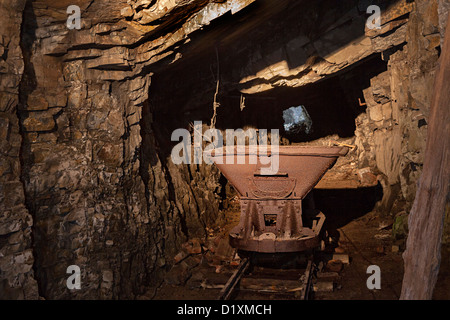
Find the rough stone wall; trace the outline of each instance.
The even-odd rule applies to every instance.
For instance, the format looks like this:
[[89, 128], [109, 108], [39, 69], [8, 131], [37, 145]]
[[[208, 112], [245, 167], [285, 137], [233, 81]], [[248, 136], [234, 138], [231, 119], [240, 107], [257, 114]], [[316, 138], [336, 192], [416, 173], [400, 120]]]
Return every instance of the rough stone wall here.
[[[142, 293], [145, 287], [152, 284], [153, 276], [165, 263], [165, 223], [170, 224], [172, 220], [165, 216], [167, 211], [163, 203], [147, 203], [144, 184], [139, 175], [140, 115], [140, 106], [145, 99], [150, 82], [149, 75], [138, 76], [128, 81], [112, 83], [97, 80], [89, 71], [83, 60], [71, 59], [65, 63], [61, 58], [47, 55], [48, 45], [46, 39], [53, 39], [47, 19], [59, 13], [40, 9], [40, 2], [29, 2], [25, 14], [26, 22], [23, 33], [22, 46], [29, 52], [25, 59], [25, 73], [19, 113], [24, 134], [23, 164], [25, 189], [30, 198], [26, 204], [34, 216], [36, 223], [33, 230], [36, 262], [36, 277], [41, 287], [41, 293], [46, 298], [81, 298], [92, 297], [108, 299], [122, 297], [132, 298]], [[82, 273], [82, 290], [68, 291], [65, 282], [67, 278], [66, 269], [70, 264], [79, 266]], [[76, 36], [76, 30], [71, 33]]]
[[407, 222], [405, 218], [410, 210], [416, 194], [418, 180], [421, 175], [428, 127], [427, 123], [436, 66], [438, 61], [442, 31], [439, 19], [438, 1], [418, 1], [414, 2], [414, 9], [409, 16], [404, 39], [400, 46], [395, 51], [387, 52], [388, 71], [371, 80], [371, 87], [364, 91], [364, 95], [368, 108], [366, 114], [362, 114], [358, 119], [361, 123], [358, 127], [356, 134], [360, 150], [364, 150], [359, 154], [374, 168], [381, 173], [381, 182], [385, 193], [381, 206], [382, 211], [395, 215], [396, 220], [395, 224], [399, 234], [393, 236], [406, 237]]
[[[9, 107], [12, 114], [9, 135], [15, 148], [10, 153], [15, 156], [15, 181], [10, 178], [2, 206], [14, 208], [17, 216], [11, 216], [11, 224], [4, 224], [8, 234], [22, 228], [28, 241], [7, 252], [5, 259], [17, 259], [2, 264], [2, 271], [7, 272], [12, 268], [25, 270], [14, 270], [32, 276], [33, 252], [35, 261], [35, 274], [41, 296], [48, 299], [113, 298], [134, 298], [144, 293], [149, 287], [157, 285], [167, 265], [166, 261], [187, 238], [181, 227], [186, 224], [205, 229], [201, 217], [207, 211], [218, 213], [218, 202], [209, 190], [205, 197], [202, 190], [210, 189], [198, 178], [192, 182], [176, 168], [171, 168], [160, 161], [156, 145], [141, 145], [144, 128], [140, 124], [143, 106], [147, 98], [151, 74], [140, 67], [132, 68], [127, 64], [143, 58], [142, 48], [136, 49], [125, 47], [141, 40], [144, 35], [131, 24], [124, 27], [120, 12], [127, 3], [114, 1], [98, 3], [78, 1], [82, 13], [82, 30], [69, 30], [66, 26], [66, 7], [73, 2], [52, 3], [44, 1], [27, 1], [24, 11], [24, 22], [20, 34], [20, 18], [16, 24], [14, 49], [24, 51], [23, 60], [13, 65], [23, 65], [23, 77], [20, 82], [20, 72], [10, 71], [16, 77], [11, 85], [16, 91], [16, 104]], [[67, 268], [72, 264], [81, 268], [82, 290], [70, 290], [66, 288]], [[12, 281], [17, 274], [4, 273], [1, 282]], [[32, 252], [30, 240], [31, 215], [34, 219]], [[21, 153], [22, 167], [19, 163], [20, 138], [19, 127], [23, 138]], [[150, 41], [145, 43], [146, 50], [159, 46]], [[13, 245], [20, 241], [16, 237], [4, 238]], [[172, 197], [169, 183], [174, 183], [176, 197]], [[150, 156], [141, 154], [145, 148], [150, 149]], [[160, 43], [167, 44], [167, 35], [163, 35]], [[202, 205], [188, 203], [196, 200], [195, 193]], [[20, 288], [27, 279], [13, 285]], [[23, 221], [22, 225], [11, 225], [15, 221]], [[140, 163], [150, 157], [152, 161]], [[23, 15], [19, 9], [18, 19]]]
[[25, 1], [18, 0], [12, 1], [2, 1], [0, 3], [0, 13], [2, 20], [0, 27], [0, 142], [1, 146], [0, 161], [0, 299], [36, 299], [38, 295], [38, 287], [33, 275], [32, 267], [34, 262], [32, 246], [33, 246], [32, 231], [33, 219], [25, 205], [25, 198], [24, 187], [21, 181], [21, 171], [20, 154], [22, 141], [17, 114], [17, 106], [19, 102], [19, 84], [22, 77], [24, 66], [20, 45], [20, 32]]

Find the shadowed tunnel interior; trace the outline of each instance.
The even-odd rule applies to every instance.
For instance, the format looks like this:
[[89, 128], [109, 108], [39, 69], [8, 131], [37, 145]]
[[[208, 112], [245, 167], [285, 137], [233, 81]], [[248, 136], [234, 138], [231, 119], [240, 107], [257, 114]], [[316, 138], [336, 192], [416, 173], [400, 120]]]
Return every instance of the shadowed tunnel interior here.
[[[370, 79], [387, 70], [387, 64], [379, 54], [374, 54], [353, 65], [322, 80], [296, 88], [281, 86], [271, 90], [246, 95], [239, 92], [252, 84], [242, 82], [245, 77], [280, 62], [281, 57], [291, 70], [306, 63], [312, 65], [321, 61], [318, 55], [330, 53], [362, 36], [367, 15], [363, 10], [350, 25], [332, 26], [324, 24], [323, 16], [331, 14], [338, 16], [353, 6], [358, 1], [347, 1], [331, 12], [327, 9], [336, 5], [334, 1], [323, 1], [311, 3], [302, 1], [277, 1], [276, 5], [269, 1], [262, 1], [234, 15], [227, 14], [217, 19], [214, 24], [205, 27], [203, 31], [194, 35], [191, 41], [180, 49], [179, 60], [165, 59], [155, 65], [151, 71], [155, 73], [153, 77], [148, 102], [143, 114], [152, 114], [154, 125], [162, 155], [169, 156], [174, 143], [170, 142], [171, 133], [177, 128], [188, 128], [193, 121], [201, 121], [209, 126], [213, 113], [213, 103], [215, 96], [218, 103], [216, 128], [223, 130], [250, 127], [262, 129], [280, 129], [281, 136], [288, 136], [284, 131], [282, 112], [290, 107], [304, 105], [312, 120], [312, 131], [308, 134], [289, 135], [290, 142], [312, 141], [335, 133], [342, 137], [354, 136], [356, 117], [366, 109], [358, 103], [364, 101], [362, 90], [370, 86]], [[319, 49], [306, 44], [302, 54], [293, 54], [291, 48], [298, 40], [299, 32], [308, 41], [313, 42], [332, 28], [342, 28], [341, 38], [332, 45]], [[239, 102], [245, 98], [244, 109]]]
[[383, 195], [383, 191], [381, 185], [378, 184], [377, 186], [354, 189], [317, 189], [313, 190], [313, 195], [315, 204], [318, 209], [325, 213], [326, 219], [323, 229], [327, 232], [328, 236], [332, 237], [332, 242], [336, 244], [339, 240], [340, 235], [338, 229], [343, 227], [353, 220], [361, 217], [372, 211], [375, 207], [376, 203], [382, 199]]
[[[318, 81], [299, 87], [280, 86], [273, 89], [244, 95], [240, 91], [252, 85], [241, 81], [248, 75], [280, 62], [272, 52], [279, 50], [286, 51], [288, 68], [293, 69], [308, 62], [312, 64], [320, 62], [315, 46], [305, 46], [303, 55], [290, 53], [290, 47], [300, 31], [309, 42], [318, 39], [331, 26], [321, 25], [320, 14], [329, 14], [325, 8], [333, 2], [310, 3], [281, 1], [274, 10], [273, 3], [263, 1], [250, 8], [256, 14], [245, 17], [246, 10], [233, 15], [228, 14], [216, 20], [214, 25], [208, 26], [181, 49], [180, 58], [169, 63], [156, 65], [148, 100], [144, 106], [141, 124], [143, 128], [143, 163], [154, 163], [156, 159], [150, 146], [154, 146], [163, 164], [170, 158], [172, 149], [179, 141], [171, 141], [171, 133], [180, 127], [192, 131], [191, 124], [195, 121], [202, 121], [208, 128], [212, 120], [214, 98], [218, 103], [215, 127], [221, 130], [242, 128], [279, 129], [283, 144], [308, 142], [334, 135], [344, 138], [352, 138], [355, 134], [355, 119], [362, 113], [367, 112], [362, 91], [370, 86], [371, 79], [387, 70], [387, 63], [380, 54], [374, 54], [338, 72]], [[339, 216], [340, 222], [330, 220], [327, 224], [333, 228], [370, 211], [381, 197], [381, 186], [364, 190], [336, 190], [342, 198], [355, 204], [353, 208], [344, 210], [335, 206], [328, 207], [326, 203], [335, 203], [333, 190], [318, 191], [318, 206], [325, 205], [324, 212], [330, 211], [330, 216]], [[297, 106], [304, 106], [312, 122], [311, 130], [293, 134], [284, 130], [283, 110]], [[327, 47], [322, 54], [336, 50], [363, 35], [366, 13], [360, 12], [358, 18], [350, 25], [339, 26], [344, 34], [334, 46]], [[219, 194], [223, 201], [234, 193], [225, 192], [226, 180], [221, 176], [223, 189]], [[338, 14], [354, 4], [349, 1], [332, 14]], [[301, 19], [312, 12], [318, 15], [315, 19]], [[156, 140], [144, 132], [154, 132]], [[169, 190], [174, 189], [169, 183]]]
[[[359, 101], [363, 102], [362, 90], [370, 85], [370, 78], [386, 70], [386, 63], [378, 56], [374, 56], [367, 59], [357, 66], [331, 78], [299, 88], [277, 88], [264, 93], [246, 96], [244, 110], [240, 109], [240, 92], [233, 92], [228, 95], [217, 95], [221, 105], [217, 110], [217, 119], [216, 128], [221, 130], [245, 128], [249, 127], [261, 129], [279, 129], [282, 137], [286, 137], [292, 142], [303, 142], [312, 141], [330, 135], [337, 134], [341, 137], [354, 137], [355, 125], [355, 119], [360, 113], [365, 112], [365, 106], [360, 106]], [[171, 133], [178, 128], [189, 128], [189, 124], [195, 121], [201, 121], [208, 126], [211, 121], [212, 113], [213, 95], [210, 102], [191, 110], [183, 112], [179, 104], [171, 104], [171, 93], [166, 90], [155, 90], [150, 95], [148, 108], [153, 111], [154, 129], [158, 134], [165, 156], [169, 156], [172, 148], [176, 143], [170, 142]], [[312, 129], [310, 133], [288, 134], [284, 129], [283, 110], [300, 105], [304, 106], [312, 120]], [[153, 84], [156, 88], [160, 85], [165, 87], [171, 83], [169, 79], [161, 79], [156, 75]], [[200, 97], [205, 93], [202, 91], [190, 91], [180, 95], [190, 97], [196, 94]], [[164, 127], [159, 128], [157, 123], [165, 123]], [[180, 77], [176, 72], [172, 77]], [[185, 83], [189, 85], [189, 79], [185, 79]], [[227, 91], [221, 87], [220, 91]], [[204, 82], [206, 88], [208, 83]], [[191, 88], [181, 88], [187, 90]]]
[[[0, 153], [0, 288], [0, 298], [51, 299], [104, 299], [203, 298], [222, 285], [243, 261], [237, 251], [268, 253], [291, 253], [278, 260], [271, 254], [262, 257], [278, 267], [288, 266], [304, 252], [317, 251], [350, 256], [353, 263], [323, 261], [322, 271], [335, 273], [344, 290], [330, 292], [327, 298], [398, 298], [403, 265], [401, 261], [410, 232], [408, 226], [427, 157], [428, 132], [432, 129], [432, 97], [440, 57], [445, 57], [443, 11], [448, 1], [432, 0], [177, 0], [76, 0], [81, 12], [81, 30], [68, 27], [67, 1], [21, 0], [0, 3], [0, 15], [4, 18], [0, 26], [0, 135], [4, 152]], [[276, 176], [264, 173], [259, 164], [232, 169], [193, 160], [197, 141], [211, 127], [229, 143], [225, 130], [247, 136], [268, 130], [270, 142], [274, 142], [270, 130], [279, 130], [283, 165]], [[365, 265], [381, 265], [389, 288], [376, 293], [367, 291]], [[68, 284], [67, 266], [79, 266], [82, 289], [73, 290]], [[368, 8], [373, 4], [381, 9], [381, 29], [367, 25], [375, 16]], [[190, 146], [190, 164], [170, 156]], [[237, 194], [230, 183], [245, 185], [250, 190]], [[203, 136], [202, 151], [213, 145]], [[448, 222], [442, 239], [449, 242]], [[298, 290], [298, 274], [294, 277], [293, 289]], [[300, 200], [320, 178], [309, 196]]]

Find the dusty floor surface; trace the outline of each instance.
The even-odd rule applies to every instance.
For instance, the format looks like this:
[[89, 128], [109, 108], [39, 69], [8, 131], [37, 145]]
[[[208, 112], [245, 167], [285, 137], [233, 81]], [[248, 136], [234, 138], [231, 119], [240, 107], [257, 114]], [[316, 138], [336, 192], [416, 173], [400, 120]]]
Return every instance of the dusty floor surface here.
[[[332, 292], [317, 292], [313, 299], [317, 300], [396, 300], [400, 297], [403, 273], [402, 251], [404, 246], [404, 241], [393, 241], [391, 235], [391, 226], [373, 212], [369, 212], [331, 231], [335, 252], [348, 254], [350, 263], [342, 266]], [[168, 277], [150, 298], [154, 299], [189, 300], [203, 300], [216, 299], [220, 291], [219, 286], [224, 284], [238, 265], [239, 260], [234, 251], [227, 243], [228, 230], [238, 222], [239, 218], [238, 205], [226, 212], [224, 226], [217, 232], [211, 234], [211, 238], [201, 245], [202, 250], [191, 249], [196, 246], [191, 244], [190, 254], [183, 256], [181, 263], [184, 267], [175, 268], [169, 272]], [[440, 273], [433, 299], [450, 299], [450, 283], [449, 248], [443, 248]], [[260, 300], [269, 299], [299, 299], [295, 294], [280, 295], [276, 294], [265, 294], [249, 292], [242, 292], [237, 295], [236, 300], [256, 299]], [[381, 290], [368, 290], [366, 283], [368, 278], [367, 269], [370, 265], [376, 265], [380, 267], [381, 273]]]

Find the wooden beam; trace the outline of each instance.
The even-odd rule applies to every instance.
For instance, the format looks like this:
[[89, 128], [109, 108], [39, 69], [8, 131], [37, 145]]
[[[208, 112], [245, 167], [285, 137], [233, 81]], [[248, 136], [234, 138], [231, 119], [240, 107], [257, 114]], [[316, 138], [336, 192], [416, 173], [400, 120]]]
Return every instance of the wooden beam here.
[[409, 232], [407, 241], [406, 250], [403, 255], [405, 269], [400, 300], [411, 299], [418, 300], [431, 299], [438, 275], [441, 257], [440, 253], [444, 219], [449, 193], [450, 169], [450, 18], [447, 23], [446, 34], [434, 85], [434, 92], [430, 109], [428, 133], [423, 170], [413, 206], [409, 218]]
[[[250, 291], [262, 293], [270, 293], [285, 294], [297, 292], [304, 293], [305, 287], [301, 281], [291, 280], [268, 279], [242, 278], [240, 284], [240, 291]], [[333, 281], [322, 281], [316, 283], [312, 285], [314, 292], [332, 292], [334, 288], [334, 284]]]

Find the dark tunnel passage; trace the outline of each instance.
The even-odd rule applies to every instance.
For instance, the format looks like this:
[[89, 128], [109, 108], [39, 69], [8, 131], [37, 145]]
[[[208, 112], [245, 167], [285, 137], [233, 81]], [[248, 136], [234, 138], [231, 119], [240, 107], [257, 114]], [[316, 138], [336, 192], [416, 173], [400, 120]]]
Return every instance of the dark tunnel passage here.
[[[353, 67], [322, 81], [299, 88], [278, 88], [264, 93], [247, 96], [244, 110], [239, 108], [240, 93], [236, 91], [225, 96], [219, 96], [220, 106], [217, 111], [217, 119], [216, 128], [221, 130], [242, 128], [279, 129], [283, 144], [300, 143], [304, 142], [313, 143], [318, 139], [334, 135], [344, 138], [355, 137], [355, 118], [366, 110], [362, 90], [370, 86], [370, 79], [385, 71], [387, 66], [379, 55], [373, 55]], [[172, 101], [170, 91], [166, 89], [169, 76], [165, 75], [160, 78], [156, 74], [148, 103], [144, 106], [143, 119], [152, 118], [152, 123], [143, 121], [143, 129], [151, 127], [156, 139], [144, 137], [144, 146], [155, 145], [162, 163], [169, 161], [172, 149], [179, 141], [170, 141], [173, 130], [184, 128], [192, 132], [191, 124], [195, 121], [201, 121], [209, 127], [212, 110], [212, 102], [187, 111], [180, 110], [179, 105], [166, 102]], [[372, 187], [353, 189], [313, 189], [313, 194], [316, 207], [326, 215], [324, 229], [336, 243], [339, 239], [338, 229], [355, 219], [363, 216], [374, 209], [376, 203], [382, 199], [383, 191], [381, 185]], [[285, 131], [284, 126], [283, 111], [294, 106], [304, 106], [313, 123], [308, 133], [304, 131], [293, 134]], [[226, 203], [236, 195], [225, 178], [220, 174], [219, 182], [222, 186], [218, 195], [221, 200], [219, 206], [220, 210], [226, 210]], [[203, 92], [190, 92], [190, 99], [197, 94], [200, 98]], [[286, 254], [283, 258], [289, 267], [290, 256]], [[150, 163], [156, 161], [152, 153], [148, 155]], [[174, 187], [170, 184], [170, 191]], [[189, 233], [185, 225], [184, 230]], [[186, 85], [190, 80], [186, 79]], [[146, 143], [146, 139], [151, 139]]]
[[[365, 107], [360, 105], [358, 101], [363, 101], [362, 90], [370, 86], [370, 78], [386, 70], [386, 63], [378, 56], [372, 56], [354, 68], [328, 79], [299, 88], [282, 87], [271, 90], [266, 93], [257, 94], [246, 97], [244, 109], [240, 111], [238, 93], [233, 97], [223, 97], [224, 108], [218, 109], [217, 124], [218, 129], [253, 127], [263, 129], [279, 129], [281, 136], [286, 138], [291, 142], [306, 142], [316, 140], [330, 135], [337, 134], [341, 137], [354, 137], [355, 125], [355, 119], [360, 113], [365, 112]], [[291, 134], [284, 129], [283, 110], [298, 106], [304, 106], [312, 121], [312, 127], [309, 133], [305, 132]]]
[[[218, 130], [251, 128], [258, 129], [276, 129], [280, 130], [281, 144], [304, 143], [312, 143], [316, 140], [336, 135], [342, 138], [351, 138], [355, 136], [355, 119], [366, 110], [362, 91], [369, 87], [371, 79], [387, 70], [387, 63], [380, 54], [373, 54], [350, 66], [319, 81], [299, 87], [283, 86], [253, 94], [241, 94], [240, 80], [249, 72], [246, 66], [251, 61], [253, 52], [269, 53], [280, 48], [285, 48], [295, 33], [286, 30], [286, 26], [298, 26], [298, 18], [294, 15], [299, 8], [294, 5], [282, 10], [263, 25], [259, 21], [241, 22], [239, 29], [249, 32], [234, 34], [230, 29], [230, 25], [239, 24], [240, 15], [221, 17], [215, 27], [192, 41], [192, 45], [183, 51], [182, 58], [166, 66], [154, 74], [148, 100], [144, 105], [141, 124], [143, 129], [142, 168], [143, 176], [147, 176], [146, 168], [148, 163], [153, 164], [157, 161], [156, 152], [164, 167], [171, 197], [175, 199], [175, 193], [169, 172], [168, 163], [173, 148], [180, 141], [171, 141], [171, 135], [177, 129], [186, 129], [194, 134], [192, 124], [196, 121], [202, 121], [204, 128], [209, 127], [212, 121], [214, 100], [218, 102], [215, 126]], [[339, 226], [370, 211], [383, 194], [380, 186], [361, 190], [344, 189], [330, 190], [316, 190], [319, 209], [327, 213], [326, 227], [333, 233]], [[289, 108], [303, 106], [310, 119], [311, 125], [310, 129], [291, 132], [285, 130], [283, 114]], [[223, 210], [230, 198], [235, 196], [226, 179], [219, 173], [221, 187], [217, 195], [221, 199], [219, 208]], [[342, 207], [334, 206], [328, 207], [329, 203], [336, 203], [334, 192], [341, 194], [353, 207], [345, 208], [346, 201], [342, 202]], [[275, 25], [271, 21], [286, 13], [287, 9], [291, 10], [285, 20], [285, 26]], [[290, 68], [304, 62], [299, 57], [287, 61]], [[312, 39], [320, 36], [320, 30], [310, 29]], [[277, 62], [267, 58], [262, 68]], [[192, 180], [192, 169], [187, 166], [184, 170]], [[245, 29], [246, 23], [250, 26], [258, 25], [261, 29]], [[360, 36], [359, 32], [353, 32], [346, 41], [351, 41], [352, 37]], [[183, 230], [188, 235], [188, 229], [184, 224]], [[284, 36], [276, 36], [278, 32]]]
[[[259, 71], [249, 69], [255, 54], [268, 55], [263, 64], [257, 62], [256, 67], [262, 69], [279, 62], [269, 57], [272, 52], [278, 50], [288, 50], [288, 44], [298, 33], [289, 28], [303, 28], [311, 39], [318, 38], [327, 27], [301, 25], [297, 15], [308, 14], [302, 6], [302, 13], [294, 3], [282, 8], [265, 21], [242, 21], [240, 15], [220, 17], [214, 27], [205, 27], [207, 32], [194, 37], [186, 47], [181, 49], [181, 57], [163, 66], [155, 66], [148, 100], [144, 105], [142, 116], [142, 175], [146, 178], [148, 164], [154, 165], [160, 159], [169, 185], [169, 197], [176, 201], [176, 188], [172, 181], [170, 160], [172, 149], [181, 141], [171, 141], [172, 133], [178, 129], [186, 129], [194, 136], [193, 125], [194, 121], [202, 121], [203, 130], [210, 127], [215, 113], [214, 127], [222, 131], [229, 129], [279, 129], [282, 145], [304, 143], [313, 144], [320, 139], [325, 140], [337, 136], [343, 139], [355, 139], [356, 119], [361, 114], [367, 112], [363, 91], [371, 86], [371, 79], [387, 71], [387, 62], [381, 54], [375, 53], [317, 81], [299, 87], [281, 86], [251, 94], [243, 93], [242, 79]], [[338, 238], [337, 229], [373, 210], [376, 204], [383, 196], [382, 186], [351, 189], [337, 185], [332, 189], [317, 189], [313, 191], [316, 207], [326, 215], [324, 228], [331, 237]], [[284, 112], [293, 107], [302, 107], [310, 122], [310, 127], [292, 132], [285, 128]], [[221, 173], [217, 171], [220, 188], [215, 193], [219, 200], [218, 209], [226, 211], [229, 201], [236, 196], [227, 180]], [[354, 30], [345, 36], [336, 48], [329, 48], [329, 52], [347, 44], [362, 35], [364, 16], [362, 12], [353, 26], [342, 26]], [[322, 61], [313, 48], [306, 48], [305, 57], [291, 57], [286, 61], [290, 68], [294, 68], [312, 57], [313, 63]], [[187, 165], [179, 168], [195, 189], [196, 174], [202, 172], [201, 168]], [[181, 216], [184, 234], [189, 235], [189, 229]], [[282, 25], [275, 22], [286, 14]], [[268, 3], [264, 1], [262, 7], [254, 10], [262, 10]], [[238, 26], [239, 33], [231, 27]], [[215, 101], [218, 106], [214, 112]]]
[[[370, 79], [387, 70], [387, 63], [380, 54], [373, 54], [346, 68], [321, 80], [300, 87], [278, 86], [271, 90], [249, 94], [241, 94], [254, 80], [242, 83], [243, 79], [283, 60], [291, 70], [305, 64], [313, 64], [325, 61], [320, 56], [331, 54], [364, 35], [364, 27], [367, 16], [365, 11], [356, 10], [356, 16], [348, 23], [340, 25], [329, 25], [330, 21], [336, 20], [345, 12], [356, 6], [354, 1], [345, 1], [338, 8], [334, 6], [334, 1], [324, 0], [312, 3], [285, 1], [276, 2], [263, 1], [253, 4], [251, 17], [245, 16], [245, 10], [234, 15], [227, 14], [215, 20], [213, 25], [205, 26], [203, 31], [193, 35], [191, 41], [180, 48], [179, 59], [168, 58], [152, 67], [153, 76], [148, 102], [148, 109], [152, 114], [155, 125], [154, 129], [160, 141], [163, 154], [168, 156], [174, 144], [170, 142], [171, 133], [177, 128], [188, 128], [194, 120], [209, 125], [213, 116], [213, 101], [218, 102], [216, 128], [223, 130], [250, 127], [262, 129], [280, 129], [280, 134], [291, 142], [301, 142], [312, 141], [335, 133], [342, 137], [354, 136], [356, 117], [365, 110], [362, 90], [370, 86]], [[300, 105], [304, 106], [312, 119], [312, 129], [309, 133], [287, 134], [283, 128], [283, 110]], [[316, 48], [313, 43], [334, 28], [342, 29], [340, 38], [325, 48]], [[296, 50], [291, 47], [299, 41], [299, 37], [311, 42]], [[380, 1], [382, 11], [388, 7], [389, 1]], [[328, 7], [334, 8], [330, 17]], [[246, 104], [241, 105], [242, 98]]]
[[[319, 3], [283, 1], [278, 2], [264, 1], [253, 4], [251, 17], [245, 16], [245, 10], [234, 15], [227, 14], [215, 20], [214, 25], [205, 26], [203, 32], [192, 35], [192, 40], [180, 49], [180, 59], [167, 59], [152, 67], [153, 75], [147, 110], [144, 114], [153, 114], [154, 130], [160, 143], [162, 155], [168, 156], [174, 144], [170, 140], [171, 133], [178, 128], [188, 128], [194, 120], [209, 125], [213, 116], [213, 101], [218, 102], [216, 128], [223, 130], [250, 127], [261, 129], [279, 129], [282, 136], [293, 142], [312, 141], [331, 134], [337, 134], [342, 137], [350, 137], [354, 135], [356, 116], [365, 110], [358, 102], [362, 97], [362, 89], [369, 86], [371, 77], [386, 70], [386, 63], [379, 54], [369, 56], [359, 62], [321, 80], [301, 87], [277, 87], [271, 90], [242, 95], [242, 90], [256, 81], [242, 83], [243, 79], [283, 60], [290, 70], [305, 64], [313, 64], [323, 61], [320, 55], [330, 54], [364, 35], [366, 12], [357, 10], [350, 24], [339, 25], [343, 35], [338, 42], [326, 48], [316, 48], [311, 44], [337, 25], [329, 25], [355, 5], [355, 1], [346, 1], [336, 9], [333, 1], [324, 0]], [[313, 124], [309, 134], [288, 135], [283, 128], [283, 110], [302, 104], [309, 114]], [[292, 49], [298, 41], [308, 41], [302, 48]], [[333, 7], [332, 16], [328, 11], [328, 7]], [[245, 104], [241, 105], [241, 99], [245, 99]]]
[[327, 232], [328, 236], [332, 238], [332, 243], [338, 243], [340, 235], [338, 230], [352, 221], [361, 217], [372, 211], [375, 207], [376, 203], [382, 199], [383, 195], [383, 190], [380, 184], [373, 187], [367, 187], [355, 189], [314, 189], [312, 193], [317, 210], [318, 209], [325, 214], [326, 218], [324, 225], [323, 230]]
[[[336, 134], [343, 138], [354, 137], [355, 127], [355, 118], [365, 111], [364, 101], [362, 90], [370, 86], [370, 79], [386, 70], [386, 64], [379, 55], [372, 55], [358, 65], [328, 79], [299, 88], [279, 88], [258, 94], [245, 96], [245, 108], [241, 109], [240, 104], [241, 95], [237, 90], [225, 95], [217, 95], [221, 105], [217, 110], [217, 121], [215, 127], [220, 130], [246, 128], [269, 129], [279, 129], [281, 137], [292, 143], [313, 141], [328, 136]], [[168, 86], [169, 82], [166, 74], [162, 79], [156, 75], [153, 82], [148, 105], [144, 106], [144, 115], [152, 113], [153, 121], [153, 128], [160, 143], [162, 154], [167, 158], [176, 142], [170, 141], [172, 132], [179, 128], [189, 129], [191, 122], [200, 121], [205, 125], [210, 125], [212, 114], [212, 96], [210, 102], [189, 110], [185, 110], [177, 103], [171, 104], [171, 91], [163, 88]], [[284, 129], [283, 111], [296, 106], [304, 106], [312, 121], [312, 126], [309, 132], [297, 132], [293, 134]], [[203, 92], [191, 91], [188, 98], [193, 100], [196, 94], [201, 99]], [[186, 85], [190, 80], [186, 79]]]
[[[45, 0], [23, 0], [1, 3], [0, 8], [4, 21], [0, 27], [0, 134], [4, 150], [0, 158], [0, 286], [0, 299], [202, 300], [222, 297], [228, 283], [238, 284], [236, 300], [317, 299], [400, 299], [403, 288], [420, 286], [406, 267], [424, 266], [434, 273], [428, 287], [447, 299], [449, 267], [450, 218], [436, 219], [443, 197], [432, 188], [445, 186], [442, 161], [445, 111], [442, 99], [448, 45], [445, 24], [450, 0], [154, 0], [150, 1], [76, 0], [80, 15], [69, 13], [68, 3]], [[369, 284], [369, 266], [382, 270], [382, 290]], [[80, 28], [70, 28], [71, 18], [81, 21]], [[439, 260], [437, 243], [447, 251]], [[412, 283], [405, 286], [403, 275]], [[238, 282], [231, 279], [240, 272]]]

